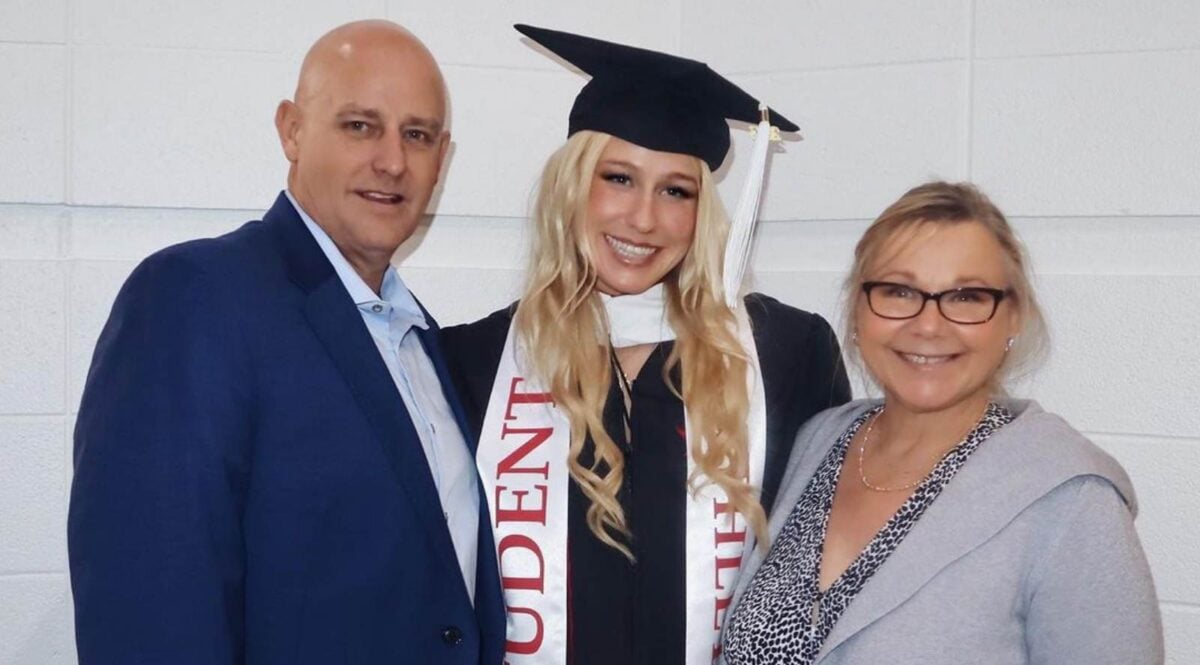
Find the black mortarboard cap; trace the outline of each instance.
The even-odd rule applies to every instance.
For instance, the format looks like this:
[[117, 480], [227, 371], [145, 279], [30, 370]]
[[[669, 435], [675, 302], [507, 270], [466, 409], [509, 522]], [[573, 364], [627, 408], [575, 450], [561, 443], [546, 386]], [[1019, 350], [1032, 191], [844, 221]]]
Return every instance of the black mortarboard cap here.
[[[593, 77], [577, 96], [570, 114], [568, 136], [585, 129], [604, 132], [649, 149], [693, 155], [703, 160], [713, 172], [721, 166], [731, 144], [726, 118], [756, 124], [762, 119], [758, 100], [699, 61], [559, 31], [518, 24], [515, 29]], [[770, 110], [769, 122], [781, 131], [795, 132], [799, 126]]]

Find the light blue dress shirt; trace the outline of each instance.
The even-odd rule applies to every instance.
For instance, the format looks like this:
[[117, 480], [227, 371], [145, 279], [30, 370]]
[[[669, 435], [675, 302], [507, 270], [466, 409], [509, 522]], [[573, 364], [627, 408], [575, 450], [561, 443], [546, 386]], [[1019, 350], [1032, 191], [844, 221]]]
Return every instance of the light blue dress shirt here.
[[435, 369], [413, 328], [428, 330], [429, 324], [415, 299], [392, 266], [387, 269], [378, 296], [369, 288], [329, 237], [287, 192], [288, 198], [328, 259], [359, 310], [363, 320], [404, 402], [418, 435], [437, 489], [469, 597], [474, 601], [477, 555], [479, 504], [476, 467], [460, 428], [446, 399]]

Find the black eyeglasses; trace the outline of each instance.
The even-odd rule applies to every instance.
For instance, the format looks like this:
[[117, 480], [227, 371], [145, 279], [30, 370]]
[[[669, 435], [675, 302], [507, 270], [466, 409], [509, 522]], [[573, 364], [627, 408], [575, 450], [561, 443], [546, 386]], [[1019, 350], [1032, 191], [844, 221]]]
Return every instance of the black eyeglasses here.
[[914, 318], [920, 314], [929, 300], [936, 301], [940, 315], [954, 323], [970, 325], [982, 324], [993, 318], [1001, 301], [1010, 293], [1006, 290], [984, 287], [963, 287], [934, 293], [926, 292], [905, 284], [890, 282], [869, 281], [862, 284], [862, 289], [866, 295], [870, 310], [876, 315], [886, 319], [899, 320]]

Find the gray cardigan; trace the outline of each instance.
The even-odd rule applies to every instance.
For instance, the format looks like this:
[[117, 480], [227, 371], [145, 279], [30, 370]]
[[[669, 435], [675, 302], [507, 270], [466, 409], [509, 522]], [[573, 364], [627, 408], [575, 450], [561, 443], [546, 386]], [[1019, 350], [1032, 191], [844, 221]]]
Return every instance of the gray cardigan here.
[[[1136, 502], [1131, 483], [1119, 464], [1057, 416], [1028, 401], [1002, 401], [1017, 417], [984, 442], [853, 600], [833, 628], [815, 662], [826, 665], [892, 663], [955, 664], [1158, 664], [1164, 660], [1161, 621], [1150, 571], [1133, 526]], [[817, 414], [799, 433], [769, 521], [769, 535], [775, 539], [821, 461], [853, 420], [879, 401], [860, 400]], [[732, 615], [765, 555], [757, 546], [745, 562], [726, 622]]]

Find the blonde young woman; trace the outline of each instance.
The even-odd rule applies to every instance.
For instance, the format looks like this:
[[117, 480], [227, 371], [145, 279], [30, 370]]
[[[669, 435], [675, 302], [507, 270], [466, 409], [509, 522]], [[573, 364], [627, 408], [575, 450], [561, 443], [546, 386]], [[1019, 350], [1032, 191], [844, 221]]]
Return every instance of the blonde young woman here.
[[[568, 142], [549, 159], [542, 176], [533, 222], [533, 246], [522, 300], [476, 323], [444, 330], [446, 349], [472, 421], [481, 435], [476, 457], [491, 505], [509, 617], [508, 653], [529, 663], [710, 663], [749, 532], [761, 532], [795, 433], [808, 416], [849, 398], [835, 337], [825, 320], [757, 294], [726, 304], [721, 268], [729, 228], [711, 176], [729, 151], [727, 116], [756, 122], [760, 113], [753, 98], [696, 62], [568, 34], [518, 26], [526, 34], [594, 77], [574, 103]], [[770, 122], [786, 131], [796, 127], [772, 112]]]
[[1005, 397], [1004, 378], [1027, 364], [1044, 344], [1045, 334], [1021, 247], [1002, 213], [973, 186], [932, 183], [911, 190], [881, 214], [860, 240], [846, 287], [849, 337], [884, 399], [856, 401], [818, 415], [799, 433], [770, 521], [771, 550], [754, 552], [741, 579], [723, 636], [725, 664], [775, 663], [860, 665], [879, 663], [986, 664], [1075, 663], [1127, 665], [1163, 662], [1161, 626], [1151, 575], [1132, 523], [1137, 506], [1129, 479], [1118, 464], [1064, 421], [1032, 402]]

